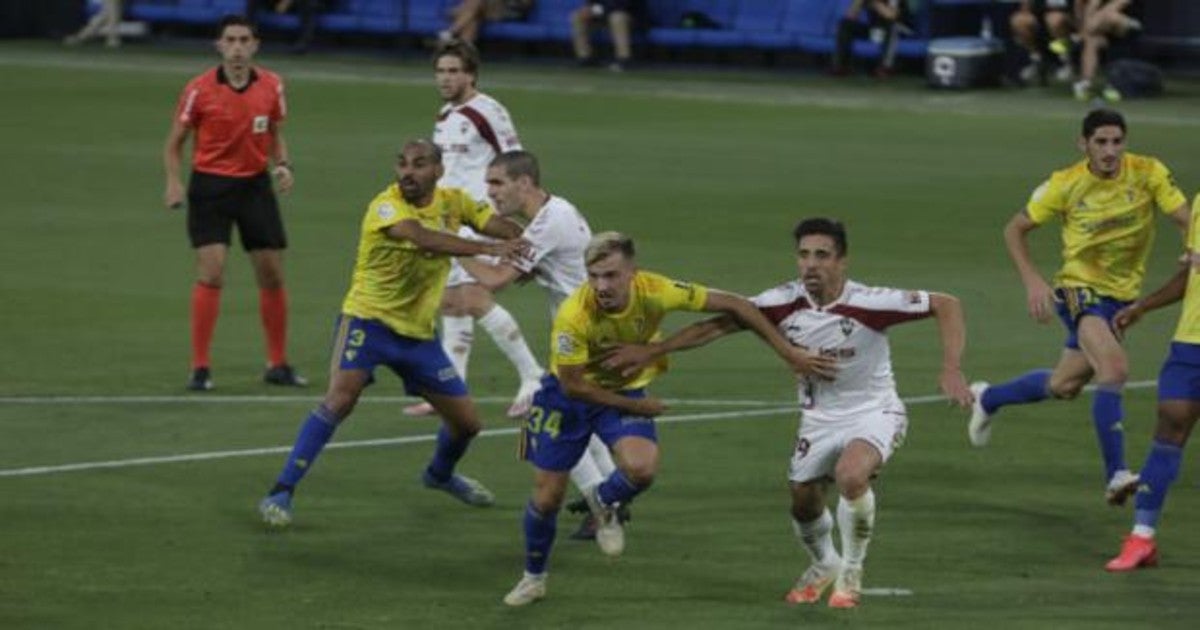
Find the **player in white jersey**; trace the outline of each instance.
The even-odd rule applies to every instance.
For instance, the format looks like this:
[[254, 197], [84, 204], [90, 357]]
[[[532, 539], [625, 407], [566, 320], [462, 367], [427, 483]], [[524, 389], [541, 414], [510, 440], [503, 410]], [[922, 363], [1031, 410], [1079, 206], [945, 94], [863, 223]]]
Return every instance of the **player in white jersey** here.
[[[498, 212], [507, 217], [515, 217], [528, 224], [521, 237], [530, 245], [525, 256], [500, 264], [487, 264], [474, 260], [463, 260], [463, 267], [490, 291], [498, 291], [516, 281], [532, 279], [546, 290], [551, 321], [563, 300], [588, 279], [583, 255], [592, 236], [589, 224], [576, 207], [567, 200], [549, 193], [541, 186], [539, 165], [535, 155], [525, 151], [511, 151], [496, 157], [488, 169], [486, 180], [490, 199]], [[583, 456], [570, 473], [571, 479], [584, 496], [598, 484], [608, 478], [616, 468], [608, 447], [598, 437], [593, 436]], [[595, 539], [595, 516], [589, 514], [571, 538]], [[589, 511], [586, 501], [579, 501], [579, 511]], [[628, 509], [621, 515], [628, 520]]]
[[[492, 159], [504, 152], [521, 149], [516, 129], [506, 109], [495, 99], [479, 91], [476, 84], [480, 58], [474, 47], [467, 42], [451, 41], [441, 45], [434, 57], [437, 90], [444, 102], [435, 124], [433, 140], [442, 150], [445, 172], [438, 186], [464, 188], [478, 201], [487, 200], [486, 171]], [[481, 285], [454, 260], [442, 304], [441, 336], [443, 348], [462, 377], [466, 379], [475, 321], [480, 323], [518, 371], [521, 382], [517, 395], [507, 412], [510, 417], [521, 417], [527, 412], [544, 370], [533, 356], [516, 321], [506, 309], [496, 303], [491, 292]], [[427, 402], [405, 408], [407, 415], [426, 415], [434, 412]], [[466, 238], [481, 238], [464, 226], [457, 235]]]
[[[806, 377], [798, 388], [802, 417], [789, 472], [794, 532], [813, 562], [786, 597], [790, 603], [815, 603], [828, 586], [835, 585], [828, 604], [839, 609], [857, 606], [860, 596], [862, 567], [874, 525], [875, 499], [870, 483], [902, 441], [907, 428], [906, 410], [896, 391], [885, 330], [893, 324], [934, 316], [939, 328], [943, 358], [939, 384], [943, 393], [961, 407], [969, 407], [973, 399], [959, 364], [965, 345], [965, 326], [959, 300], [947, 294], [869, 287], [846, 279], [847, 243], [843, 224], [829, 219], [818, 218], [801, 221], [794, 231], [799, 279], [766, 291], [751, 299], [792, 343], [836, 361], [836, 379]], [[656, 345], [622, 348], [608, 358], [608, 367], [643, 364], [671, 351], [700, 346], [740, 329], [732, 319], [718, 318], [691, 325]], [[842, 544], [840, 557], [831, 537], [834, 520], [825, 504], [825, 487], [831, 479], [840, 493], [836, 520]]]

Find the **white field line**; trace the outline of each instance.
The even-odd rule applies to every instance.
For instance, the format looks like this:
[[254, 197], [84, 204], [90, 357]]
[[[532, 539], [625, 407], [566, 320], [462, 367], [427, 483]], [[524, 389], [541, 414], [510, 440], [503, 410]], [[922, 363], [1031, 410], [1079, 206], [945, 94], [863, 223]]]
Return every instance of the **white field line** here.
[[[880, 98], [852, 92], [832, 93], [825, 87], [778, 89], [778, 80], [767, 77], [762, 81], [775, 87], [743, 89], [716, 81], [623, 81], [619, 86], [607, 81], [579, 82], [572, 80], [533, 80], [525, 73], [505, 78], [488, 77], [489, 90], [497, 89], [543, 93], [586, 95], [603, 93], [673, 100], [776, 106], [803, 106], [870, 111], [882, 109], [897, 110], [920, 114], [934, 113], [963, 115], [1006, 116], [1001, 109], [980, 110], [971, 108], [988, 97], [975, 94], [929, 94], [913, 97]], [[78, 58], [26, 52], [7, 54], [0, 52], [0, 66], [5, 66], [167, 74], [175, 75], [201, 71], [206, 64], [174, 59], [143, 58], [136, 60], [120, 60], [97, 58]], [[280, 64], [288, 78], [333, 83], [366, 84], [429, 87], [432, 83], [428, 76], [415, 74], [409, 65], [391, 67], [397, 74], [384, 74], [390, 70], [385, 65], [367, 73], [348, 65], [324, 69], [298, 67]], [[1077, 110], [1020, 107], [1007, 115], [1025, 119], [1076, 120], [1079, 114]], [[1189, 127], [1200, 125], [1200, 116], [1141, 113], [1138, 122]]]
[[[0, 469], [0, 477], [22, 477], [99, 469], [107, 469], [259, 456], [290, 453], [291, 445], [261, 448], [151, 457], [8, 469]], [[660, 423], [677, 423], [757, 417], [796, 413], [795, 404], [785, 406], [744, 410], [666, 416], [656, 419]], [[326, 448], [338, 449], [385, 446], [429, 442], [435, 439], [435, 434], [330, 443]], [[903, 398], [906, 404], [925, 404], [944, 401], [945, 397], [938, 395]], [[518, 432], [517, 428], [482, 430], [480, 437], [512, 435]], [[1127, 384], [1127, 389], [1143, 389], [1154, 385], [1155, 381], [1139, 381]]]

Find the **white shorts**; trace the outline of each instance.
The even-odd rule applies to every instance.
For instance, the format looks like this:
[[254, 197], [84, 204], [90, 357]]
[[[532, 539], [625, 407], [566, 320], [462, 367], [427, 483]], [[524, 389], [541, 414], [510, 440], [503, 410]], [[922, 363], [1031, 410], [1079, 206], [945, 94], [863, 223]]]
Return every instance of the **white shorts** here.
[[862, 440], [876, 448], [885, 463], [903, 442], [907, 429], [907, 416], [903, 404], [865, 412], [852, 423], [830, 423], [815, 421], [802, 422], [789, 468], [789, 480], [798, 483], [827, 478], [832, 479], [837, 462], [842, 452], [852, 440]]
[[[447, 281], [447, 288], [470, 284], [478, 284], [479, 280], [465, 270], [457, 260], [452, 258], [450, 270]], [[464, 226], [459, 228], [456, 235], [462, 238], [479, 241], [491, 241], [495, 240], [479, 234]], [[499, 264], [500, 259], [493, 256], [485, 256], [481, 255], [474, 258], [486, 264], [494, 265]]]

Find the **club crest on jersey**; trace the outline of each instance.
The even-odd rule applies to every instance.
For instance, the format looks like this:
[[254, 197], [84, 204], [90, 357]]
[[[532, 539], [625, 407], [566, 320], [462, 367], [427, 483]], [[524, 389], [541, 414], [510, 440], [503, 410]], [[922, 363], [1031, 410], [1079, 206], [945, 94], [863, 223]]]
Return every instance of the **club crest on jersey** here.
[[844, 316], [839, 322], [839, 327], [844, 336], [849, 337], [854, 330], [855, 326], [854, 320]]
[[269, 128], [269, 117], [265, 115], [261, 115], [253, 117], [252, 128], [252, 132], [256, 134], [266, 133]]

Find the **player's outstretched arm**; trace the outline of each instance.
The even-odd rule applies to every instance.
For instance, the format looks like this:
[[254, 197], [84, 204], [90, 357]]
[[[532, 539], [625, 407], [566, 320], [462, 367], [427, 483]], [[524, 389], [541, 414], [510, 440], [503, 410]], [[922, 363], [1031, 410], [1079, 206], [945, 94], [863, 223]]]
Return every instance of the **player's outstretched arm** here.
[[521, 278], [522, 274], [518, 269], [508, 264], [503, 264], [494, 265], [485, 263], [475, 259], [467, 258], [460, 258], [459, 262], [465, 270], [478, 280], [481, 285], [493, 292], [499, 291], [513, 282]]
[[386, 233], [388, 237], [398, 240], [406, 240], [413, 243], [419, 248], [429, 252], [459, 256], [489, 255], [506, 256], [520, 248], [521, 241], [482, 242], [461, 238], [451, 233], [427, 229], [414, 219], [405, 219], [388, 227]]
[[1162, 286], [1144, 298], [1138, 300], [1120, 310], [1113, 318], [1113, 324], [1119, 334], [1123, 334], [1125, 330], [1132, 326], [1146, 313], [1171, 304], [1180, 300], [1185, 294], [1188, 282], [1190, 264], [1185, 254], [1184, 263], [1178, 272]]
[[175, 119], [164, 144], [163, 158], [165, 177], [164, 205], [170, 209], [176, 209], [182, 207], [185, 197], [185, 191], [181, 177], [183, 148], [190, 133], [190, 128]]
[[974, 401], [961, 367], [961, 363], [966, 343], [966, 331], [965, 320], [960, 301], [952, 295], [941, 293], [930, 293], [930, 308], [938, 324], [943, 354], [942, 368], [939, 377], [939, 385], [942, 392], [955, 404], [968, 409]]
[[836, 365], [833, 359], [813, 354], [790, 343], [782, 334], [759, 310], [754, 304], [745, 298], [731, 293], [710, 289], [703, 310], [710, 312], [723, 312], [734, 318], [743, 327], [752, 330], [778, 354], [791, 368], [796, 374], [816, 376], [832, 379], [836, 372]]
[[652, 417], [660, 415], [666, 411], [667, 407], [660, 399], [649, 397], [636, 399], [627, 397], [605, 389], [587, 380], [584, 376], [584, 365], [559, 365], [557, 377], [568, 397], [588, 403], [613, 407], [634, 415]]
[[519, 238], [523, 233], [523, 229], [521, 225], [510, 219], [497, 215], [493, 215], [482, 228], [482, 234], [490, 237], [508, 240]]
[[606, 354], [602, 364], [605, 369], [618, 370], [624, 376], [628, 377], [669, 353], [701, 347], [731, 333], [744, 329], [732, 316], [722, 315], [717, 317], [691, 324], [679, 330], [664, 340], [643, 345], [637, 344], [623, 344], [616, 347]]
[[1191, 212], [1186, 202], [1169, 212], [1170, 219], [1178, 226], [1185, 239], [1188, 231], [1191, 216]]
[[1045, 323], [1049, 321], [1053, 310], [1052, 290], [1038, 270], [1032, 259], [1027, 242], [1027, 234], [1039, 226], [1022, 210], [1015, 214], [1004, 229], [1004, 239], [1008, 253], [1018, 271], [1027, 293], [1027, 305], [1030, 315], [1038, 322]]

